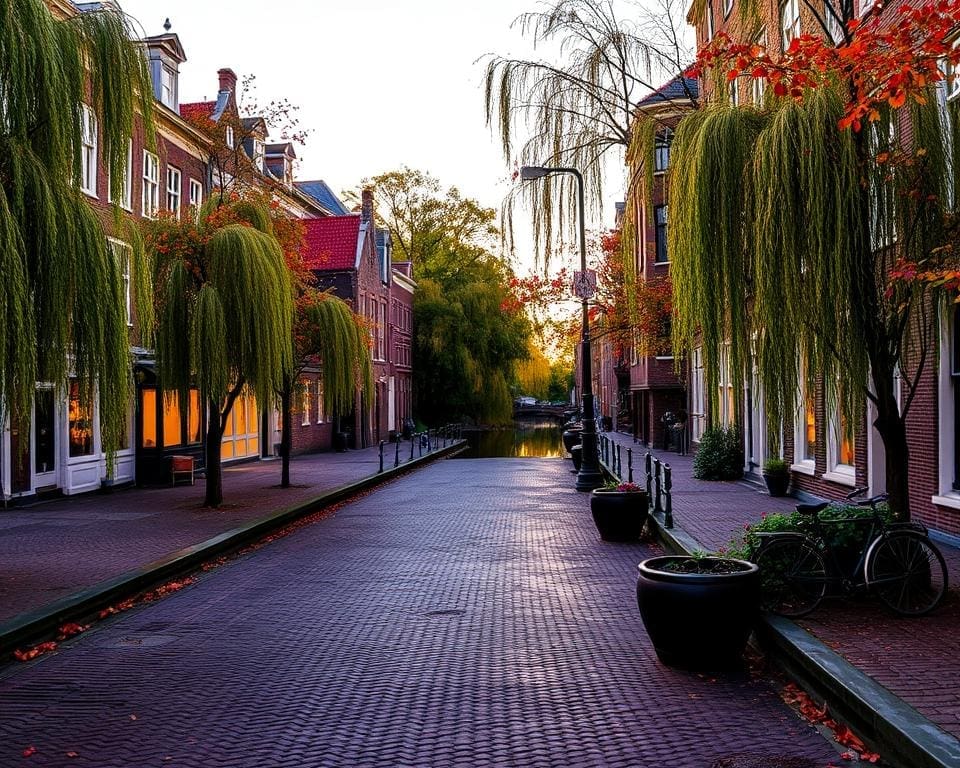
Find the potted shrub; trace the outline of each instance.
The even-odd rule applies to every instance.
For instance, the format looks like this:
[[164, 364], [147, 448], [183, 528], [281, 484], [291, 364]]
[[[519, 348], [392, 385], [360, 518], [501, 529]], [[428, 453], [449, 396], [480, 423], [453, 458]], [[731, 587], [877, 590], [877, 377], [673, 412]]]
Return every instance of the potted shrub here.
[[761, 471], [770, 496], [775, 497], [781, 497], [786, 495], [790, 479], [789, 469], [787, 464], [784, 460], [777, 458], [766, 460]]
[[713, 427], [706, 430], [703, 434], [693, 462], [693, 478], [705, 480], [734, 480], [742, 478], [744, 457], [740, 434], [735, 428]]
[[730, 668], [738, 663], [760, 610], [760, 588], [759, 569], [755, 564], [735, 558], [701, 555], [667, 555], [645, 560], [638, 565], [637, 599], [642, 619], [659, 658], [668, 665], [701, 670]]
[[607, 541], [636, 541], [641, 535], [649, 513], [648, 497], [646, 491], [634, 483], [619, 483], [612, 481], [601, 487], [591, 491], [590, 503], [592, 516], [601, 538]]

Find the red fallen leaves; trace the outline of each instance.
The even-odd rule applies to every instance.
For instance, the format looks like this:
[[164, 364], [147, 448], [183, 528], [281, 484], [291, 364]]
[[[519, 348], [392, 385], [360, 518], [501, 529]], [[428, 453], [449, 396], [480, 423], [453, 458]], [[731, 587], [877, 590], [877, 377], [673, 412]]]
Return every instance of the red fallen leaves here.
[[851, 750], [840, 754], [843, 760], [851, 760], [858, 755], [861, 762], [876, 763], [880, 760], [880, 754], [868, 751], [863, 741], [847, 726], [828, 716], [828, 709], [825, 702], [820, 708], [808, 695], [791, 682], [782, 691], [781, 696], [785, 702], [796, 707], [804, 718], [810, 722], [822, 724], [831, 730], [836, 741]]
[[37, 752], [37, 748], [31, 745], [24, 749], [22, 753], [23, 757], [28, 758]]
[[73, 751], [68, 751], [65, 753], [68, 758], [75, 758], [79, 756], [77, 752]]
[[49, 652], [54, 650], [58, 647], [58, 643], [54, 641], [46, 641], [26, 650], [16, 649], [13, 654], [14, 658], [18, 661], [23, 662], [29, 661]]

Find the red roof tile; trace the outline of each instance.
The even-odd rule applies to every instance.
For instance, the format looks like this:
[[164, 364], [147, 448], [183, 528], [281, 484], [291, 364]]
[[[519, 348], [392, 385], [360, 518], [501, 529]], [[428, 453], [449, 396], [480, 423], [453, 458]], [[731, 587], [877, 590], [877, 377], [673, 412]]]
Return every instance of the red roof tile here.
[[336, 270], [353, 269], [356, 265], [356, 257], [360, 226], [360, 214], [341, 216], [334, 216], [304, 220], [304, 257], [307, 268], [314, 270]]
[[180, 104], [180, 113], [183, 118], [189, 120], [206, 117], [208, 118], [212, 115], [216, 105], [216, 101], [205, 101], [192, 103]]

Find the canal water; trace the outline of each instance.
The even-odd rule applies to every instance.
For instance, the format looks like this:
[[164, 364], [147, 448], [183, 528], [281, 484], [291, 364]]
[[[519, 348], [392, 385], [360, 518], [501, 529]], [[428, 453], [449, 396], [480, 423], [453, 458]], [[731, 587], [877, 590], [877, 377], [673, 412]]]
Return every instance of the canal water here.
[[512, 427], [498, 429], [464, 430], [463, 435], [468, 441], [469, 449], [459, 454], [460, 458], [530, 457], [549, 458], [557, 458], [565, 456], [562, 441], [560, 423], [550, 420], [542, 421], [516, 421]]

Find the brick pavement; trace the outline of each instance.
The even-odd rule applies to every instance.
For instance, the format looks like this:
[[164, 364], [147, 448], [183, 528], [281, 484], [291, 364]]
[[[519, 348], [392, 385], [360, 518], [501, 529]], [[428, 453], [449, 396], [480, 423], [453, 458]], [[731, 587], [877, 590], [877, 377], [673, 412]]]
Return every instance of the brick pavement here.
[[[325, 453], [294, 457], [291, 462], [291, 489], [279, 489], [281, 462], [267, 461], [228, 465], [224, 469], [224, 506], [216, 510], [202, 508], [204, 480], [200, 477], [194, 486], [139, 488], [53, 499], [28, 506], [0, 509], [0, 622], [156, 560], [171, 553], [278, 510], [305, 502], [325, 491], [375, 474], [379, 467], [378, 447], [340, 453]], [[402, 444], [400, 460], [409, 459], [409, 444]], [[385, 466], [394, 464], [392, 453]]]
[[[876, 600], [869, 598], [827, 600], [814, 614], [797, 622], [862, 671], [872, 677], [946, 731], [960, 738], [960, 609], [960, 549], [937, 541], [945, 557], [952, 585], [943, 605], [933, 615], [917, 619], [906, 619], [890, 615]], [[705, 550], [714, 550], [725, 545], [746, 523], [756, 521], [763, 512], [791, 511], [796, 500], [771, 498], [766, 493], [745, 482], [711, 482], [695, 480], [692, 476], [692, 458], [670, 453], [655, 452], [673, 468], [675, 524], [703, 544]], [[631, 447], [642, 457], [644, 450], [633, 444], [629, 435], [606, 433], [625, 449]], [[635, 470], [635, 480], [643, 477]], [[642, 463], [636, 458], [635, 469]]]
[[[599, 541], [588, 512], [588, 496], [574, 492], [564, 460], [448, 460], [403, 477], [341, 508], [336, 515], [204, 575], [197, 584], [156, 604], [134, 610], [99, 625], [34, 663], [8, 668], [0, 680], [0, 766], [258, 766], [411, 766], [455, 766], [705, 768], [732, 754], [757, 756], [755, 764], [773, 768], [775, 757], [797, 757], [790, 767], [827, 766], [837, 752], [785, 707], [765, 681], [747, 674], [716, 679], [672, 670], [657, 662], [634, 603], [635, 564], [653, 550], [647, 545], [617, 545]], [[19, 756], [29, 745], [38, 749], [27, 761]]]

